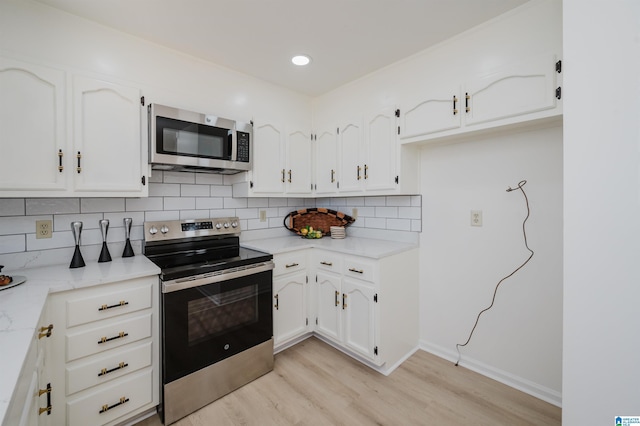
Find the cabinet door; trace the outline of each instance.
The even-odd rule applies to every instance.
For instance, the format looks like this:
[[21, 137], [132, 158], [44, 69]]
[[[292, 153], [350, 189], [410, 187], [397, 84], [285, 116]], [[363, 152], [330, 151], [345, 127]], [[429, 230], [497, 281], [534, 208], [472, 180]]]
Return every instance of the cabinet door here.
[[344, 335], [343, 339], [345, 346], [364, 357], [373, 360], [375, 356], [374, 350], [375, 345], [374, 290], [371, 284], [361, 281], [344, 278], [342, 283], [343, 299], [343, 319]]
[[73, 86], [73, 106], [74, 152], [72, 153], [74, 165], [74, 190], [80, 192], [90, 191], [107, 195], [117, 193], [142, 191], [141, 152], [142, 154], [140, 91], [136, 88], [126, 87], [112, 83], [74, 75]]
[[366, 120], [365, 125], [365, 143], [367, 151], [367, 159], [363, 167], [364, 169], [363, 173], [366, 190], [383, 190], [396, 188], [395, 178], [397, 175], [397, 155], [398, 147], [397, 143], [398, 131], [396, 112], [396, 108], [390, 107], [369, 116]]
[[284, 189], [285, 177], [284, 160], [285, 162], [284, 147], [284, 133], [281, 126], [267, 122], [256, 121], [254, 127], [254, 159], [252, 167], [252, 171], [253, 193], [283, 193]]
[[532, 59], [504, 67], [498, 71], [482, 78], [470, 81], [465, 84], [465, 92], [469, 97], [468, 104], [470, 109], [465, 114], [465, 124], [470, 125], [522, 115], [556, 107], [555, 91], [556, 87], [555, 55], [543, 55]]
[[316, 297], [317, 321], [316, 332], [327, 337], [337, 341], [341, 341], [342, 335], [340, 328], [342, 319], [342, 305], [341, 282], [340, 276], [334, 274], [322, 272], [317, 272], [317, 290]]
[[339, 132], [340, 166], [340, 185], [339, 190], [341, 193], [350, 192], [362, 191], [362, 181], [364, 174], [363, 165], [360, 161], [363, 155], [362, 136], [362, 127], [361, 120], [356, 120], [342, 124], [339, 128]]
[[0, 170], [0, 196], [18, 195], [4, 192], [40, 190], [43, 196], [49, 195], [53, 196], [66, 190], [66, 177], [71, 172], [65, 168], [66, 159], [71, 154], [67, 149], [65, 133], [65, 76], [63, 71], [29, 64], [0, 57], [0, 148], [2, 163]]
[[328, 127], [321, 127], [316, 135], [315, 144], [315, 190], [316, 194], [336, 194], [338, 187], [338, 145], [337, 130], [336, 126], [330, 126]]
[[306, 333], [307, 321], [306, 278], [307, 280], [306, 270], [274, 279], [273, 287], [274, 301], [274, 345], [277, 345]]
[[311, 136], [309, 131], [293, 130], [287, 131], [287, 166], [288, 164], [287, 173], [286, 192], [292, 194], [311, 194], [311, 161], [312, 157]]
[[415, 98], [413, 102], [408, 103], [402, 115], [401, 136], [402, 139], [420, 136], [458, 128], [461, 126], [461, 120], [464, 110], [464, 100], [460, 98], [460, 86], [450, 86], [445, 88], [432, 89], [427, 93]]

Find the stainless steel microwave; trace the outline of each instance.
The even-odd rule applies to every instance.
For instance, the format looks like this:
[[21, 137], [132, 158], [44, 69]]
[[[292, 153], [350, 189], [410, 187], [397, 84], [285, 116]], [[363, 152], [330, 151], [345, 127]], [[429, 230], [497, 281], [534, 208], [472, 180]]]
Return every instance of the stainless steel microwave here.
[[252, 125], [212, 115], [208, 115], [151, 103], [148, 107], [149, 122], [149, 162], [154, 170], [169, 170], [233, 174], [252, 169]]

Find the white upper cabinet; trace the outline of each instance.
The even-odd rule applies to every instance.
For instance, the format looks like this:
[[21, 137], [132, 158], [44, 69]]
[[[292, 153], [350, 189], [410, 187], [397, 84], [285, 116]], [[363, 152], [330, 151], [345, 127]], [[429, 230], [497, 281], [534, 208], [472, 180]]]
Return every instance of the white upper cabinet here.
[[465, 124], [470, 125], [528, 114], [556, 107], [556, 59], [554, 55], [542, 55], [528, 60], [508, 65], [494, 73], [465, 83]]
[[282, 126], [264, 121], [256, 120], [254, 126], [254, 148], [253, 146], [254, 158], [252, 168], [251, 186], [254, 193], [282, 193], [284, 190], [285, 174], [284, 163], [285, 158], [284, 131]]
[[143, 186], [141, 168], [141, 106], [139, 89], [127, 87], [103, 81], [77, 76], [73, 77], [73, 137], [75, 170], [74, 191], [98, 193], [107, 196], [113, 193], [140, 192]]
[[69, 75], [64, 71], [36, 64], [30, 64], [6, 58], [0, 58], [0, 144], [3, 166], [0, 170], [0, 197], [50, 197], [87, 196], [140, 197], [149, 194], [146, 182], [147, 144], [139, 89], [77, 75]]
[[341, 193], [357, 192], [362, 190], [361, 180], [364, 178], [364, 172], [362, 158], [364, 151], [362, 140], [362, 123], [360, 119], [343, 122], [338, 128], [340, 174], [339, 189]]
[[52, 196], [65, 193], [68, 173], [64, 171], [65, 157], [70, 155], [67, 145], [65, 130], [65, 75], [63, 71], [0, 57], [0, 148], [2, 163], [0, 170], [0, 195], [9, 195], [14, 191], [38, 191], [48, 193]]
[[364, 186], [367, 191], [384, 190], [394, 190], [396, 187], [398, 147], [398, 127], [397, 122], [400, 111], [395, 108], [387, 108], [372, 114], [368, 115], [365, 120], [365, 134], [364, 140], [366, 148], [366, 156], [363, 168], [364, 170]]
[[312, 190], [311, 186], [312, 166], [312, 149], [311, 132], [292, 127], [287, 130], [287, 143], [286, 152], [287, 156], [286, 167], [286, 180], [285, 191], [289, 194], [310, 194]]
[[338, 190], [338, 138], [336, 126], [320, 126], [315, 136], [315, 184], [314, 188], [317, 195], [327, 195], [336, 194]]
[[459, 128], [461, 124], [461, 119], [463, 112], [460, 107], [460, 86], [453, 85], [449, 87], [439, 86], [406, 103], [407, 109], [403, 112], [401, 129], [403, 138], [432, 134], [432, 133]]

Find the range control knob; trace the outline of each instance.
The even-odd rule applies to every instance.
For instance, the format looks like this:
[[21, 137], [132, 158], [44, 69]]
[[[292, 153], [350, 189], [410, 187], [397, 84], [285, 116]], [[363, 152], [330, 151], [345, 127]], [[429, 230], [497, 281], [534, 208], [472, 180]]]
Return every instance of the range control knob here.
[[155, 235], [158, 231], [158, 230], [155, 226], [151, 226], [149, 229], [149, 233], [152, 235]]
[[162, 234], [166, 234], [169, 230], [169, 228], [165, 225], [163, 225], [160, 230]]
[[238, 223], [237, 221], [233, 221], [231, 224], [232, 228], [236, 228], [238, 227]]
[[224, 226], [225, 230], [227, 227], [228, 229], [230, 225], [229, 222], [225, 222], [223, 226]]
[[218, 221], [215, 225], [215, 227], [218, 231], [219, 230], [222, 228], [222, 224], [219, 222]]

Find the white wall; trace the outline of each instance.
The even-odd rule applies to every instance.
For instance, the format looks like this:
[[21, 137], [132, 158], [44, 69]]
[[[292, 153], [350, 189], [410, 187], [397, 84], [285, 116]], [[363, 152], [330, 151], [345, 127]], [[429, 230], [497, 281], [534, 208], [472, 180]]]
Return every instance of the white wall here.
[[[506, 192], [507, 187], [516, 188], [521, 179], [528, 181], [524, 187], [531, 211], [526, 227], [528, 245], [536, 253], [527, 265], [500, 285], [494, 306], [482, 315], [469, 344], [461, 349], [461, 365], [506, 382], [556, 404], [560, 402], [562, 351], [562, 125], [520, 132], [508, 132], [469, 140], [456, 144], [423, 148], [422, 153], [423, 230], [421, 238], [421, 343], [423, 347], [455, 362], [457, 358], [456, 344], [466, 342], [479, 312], [490, 305], [496, 285], [529, 257], [524, 241], [522, 225], [527, 213], [525, 199], [520, 191]], [[470, 227], [470, 210], [483, 210], [483, 227]]]
[[640, 416], [640, 114], [640, 3], [636, 0], [563, 0], [565, 64], [564, 169], [564, 351], [563, 374], [563, 425], [613, 425], [615, 416]]

